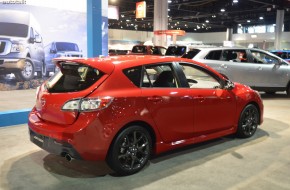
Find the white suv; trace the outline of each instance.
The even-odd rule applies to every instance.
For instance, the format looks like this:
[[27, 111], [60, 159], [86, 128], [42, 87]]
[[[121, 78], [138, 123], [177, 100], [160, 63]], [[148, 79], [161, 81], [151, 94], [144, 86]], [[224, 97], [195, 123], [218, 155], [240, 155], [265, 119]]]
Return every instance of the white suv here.
[[285, 61], [279, 57], [273, 54], [263, 50], [258, 49], [240, 48], [220, 47], [215, 48], [199, 48], [193, 49], [182, 56], [182, 57], [192, 59], [206, 64], [210, 66], [231, 80], [234, 81], [245, 84], [259, 91], [264, 91], [267, 93], [274, 93], [277, 91], [286, 91], [289, 98], [290, 96], [290, 65]]

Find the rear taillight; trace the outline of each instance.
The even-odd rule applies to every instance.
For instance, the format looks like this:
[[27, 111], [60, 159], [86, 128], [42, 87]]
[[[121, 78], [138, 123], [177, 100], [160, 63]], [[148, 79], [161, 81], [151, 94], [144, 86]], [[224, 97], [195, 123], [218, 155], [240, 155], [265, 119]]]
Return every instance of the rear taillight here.
[[115, 98], [107, 96], [106, 97], [90, 98], [76, 99], [70, 100], [65, 103], [62, 108], [62, 110], [67, 111], [73, 111], [86, 112], [97, 111], [105, 108], [109, 106], [113, 100]]

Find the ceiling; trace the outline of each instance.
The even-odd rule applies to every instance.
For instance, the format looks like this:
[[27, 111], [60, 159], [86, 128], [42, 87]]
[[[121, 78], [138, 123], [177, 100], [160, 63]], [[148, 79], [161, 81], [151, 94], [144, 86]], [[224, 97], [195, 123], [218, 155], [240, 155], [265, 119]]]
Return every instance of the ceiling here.
[[[234, 3], [233, 0], [172, 0], [168, 5], [168, 16], [168, 29], [179, 29], [184, 30], [187, 32], [215, 32], [226, 31], [227, 28], [237, 28], [239, 24], [243, 26], [260, 25], [266, 25], [275, 24], [276, 20], [276, 13], [278, 9], [285, 10], [284, 19], [284, 31], [290, 31], [290, 0], [235, 0], [239, 2]], [[120, 15], [119, 20], [109, 20], [109, 28], [112, 29], [139, 30], [137, 31], [153, 31], [154, 5], [154, 0], [146, 0], [147, 9], [146, 18], [142, 19], [135, 19], [135, 14], [136, 2], [140, 2], [137, 0], [109, 0], [109, 4], [112, 5], [118, 6]], [[225, 11], [221, 13], [221, 9], [225, 9]]]

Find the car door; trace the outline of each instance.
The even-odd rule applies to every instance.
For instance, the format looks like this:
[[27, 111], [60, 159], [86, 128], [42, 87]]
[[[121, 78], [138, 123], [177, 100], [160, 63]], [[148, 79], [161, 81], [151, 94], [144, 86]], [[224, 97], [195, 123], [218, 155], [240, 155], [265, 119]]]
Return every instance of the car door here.
[[247, 77], [252, 81], [249, 85], [253, 87], [261, 88], [272, 87], [277, 88], [282, 87], [286, 87], [289, 80], [289, 72], [286, 71], [289, 69], [289, 65], [285, 63], [283, 63], [283, 61], [276, 57], [269, 55], [268, 53], [257, 50], [249, 50], [249, 62], [251, 62], [247, 64], [252, 70], [249, 72]]
[[229, 90], [223, 89], [218, 77], [214, 75], [206, 69], [192, 64], [180, 63], [183, 72], [188, 82], [188, 88], [190, 92], [189, 96], [193, 97], [191, 104], [194, 109], [194, 136], [199, 137], [203, 135], [206, 135], [219, 132], [220, 131], [230, 129], [235, 126], [236, 104], [236, 99], [234, 94]]
[[193, 134], [193, 116], [192, 97], [187, 93], [189, 93], [188, 89], [184, 88], [180, 88], [180, 82], [178, 79], [177, 73], [175, 72], [173, 63], [166, 63], [162, 64], [157, 64], [145, 66], [143, 69], [142, 90], [142, 96], [151, 115], [155, 123], [158, 128], [162, 138], [166, 143], [173, 142], [190, 138]]

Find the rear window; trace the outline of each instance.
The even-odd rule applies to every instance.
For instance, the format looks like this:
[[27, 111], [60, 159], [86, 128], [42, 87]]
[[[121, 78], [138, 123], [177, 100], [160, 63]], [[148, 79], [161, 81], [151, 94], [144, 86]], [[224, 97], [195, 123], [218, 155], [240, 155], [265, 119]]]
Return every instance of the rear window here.
[[132, 53], [146, 53], [146, 46], [134, 46], [132, 50]]
[[194, 59], [193, 58], [201, 51], [197, 49], [194, 49], [187, 52], [187, 53], [182, 56], [182, 58]]
[[169, 46], [167, 50], [165, 55], [174, 56], [181, 56], [186, 53], [186, 46]]
[[74, 92], [83, 90], [88, 88], [94, 84], [97, 81], [105, 74], [103, 73], [97, 69], [88, 66], [73, 62], [65, 62], [61, 64], [61, 68], [60, 71], [47, 81], [46, 86], [49, 92], [53, 93], [56, 92]]

